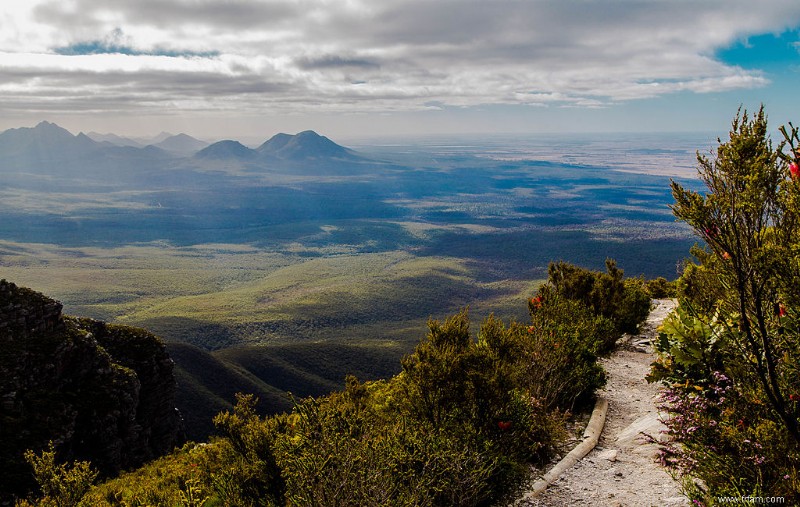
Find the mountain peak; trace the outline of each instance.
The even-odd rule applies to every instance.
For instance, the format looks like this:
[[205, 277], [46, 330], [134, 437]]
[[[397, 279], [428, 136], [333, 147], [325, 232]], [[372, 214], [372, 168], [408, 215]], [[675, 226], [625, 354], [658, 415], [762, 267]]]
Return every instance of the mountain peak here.
[[227, 158], [248, 159], [254, 157], [255, 151], [248, 148], [237, 141], [229, 140], [224, 140], [212, 144], [202, 149], [195, 154], [195, 158], [206, 159], [223, 159]]
[[56, 127], [60, 128], [59, 126], [54, 123], [49, 122], [44, 120], [40, 122], [33, 128], [43, 128]]
[[202, 141], [183, 133], [180, 133], [169, 137], [157, 143], [151, 145], [179, 155], [189, 156], [210, 145], [206, 142]]
[[0, 152], [5, 160], [10, 166], [17, 165], [21, 167], [32, 167], [50, 164], [58, 164], [68, 160], [81, 157], [97, 149], [100, 145], [85, 135], [75, 136], [67, 130], [51, 122], [43, 121], [32, 128], [24, 128], [10, 129], [0, 133]]
[[59, 135], [63, 137], [69, 136], [70, 137], [75, 137], [72, 133], [56, 124], [51, 122], [45, 121], [41, 121], [34, 127], [31, 130], [36, 133], [40, 133], [52, 135]]
[[264, 155], [290, 160], [299, 160], [329, 158], [336, 159], [353, 158], [352, 152], [327, 138], [311, 130], [306, 130], [294, 135], [279, 133], [258, 147], [256, 151]]

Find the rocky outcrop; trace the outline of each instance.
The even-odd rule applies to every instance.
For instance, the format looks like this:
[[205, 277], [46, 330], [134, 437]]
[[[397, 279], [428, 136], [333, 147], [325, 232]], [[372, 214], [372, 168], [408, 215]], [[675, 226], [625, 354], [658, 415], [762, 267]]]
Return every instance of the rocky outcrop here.
[[181, 420], [174, 403], [175, 387], [172, 363], [161, 340], [145, 330], [62, 316], [60, 303], [28, 289], [0, 280], [0, 457], [0, 499], [24, 493], [33, 485], [30, 471], [22, 456], [26, 449], [40, 450], [53, 440], [61, 460], [88, 460], [107, 477], [172, 450], [181, 438]]

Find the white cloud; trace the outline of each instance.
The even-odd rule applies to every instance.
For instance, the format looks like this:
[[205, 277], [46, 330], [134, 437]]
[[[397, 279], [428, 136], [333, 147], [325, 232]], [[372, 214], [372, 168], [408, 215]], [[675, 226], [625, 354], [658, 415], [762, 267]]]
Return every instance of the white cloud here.
[[683, 91], [706, 93], [764, 86], [770, 81], [758, 71], [728, 65], [713, 58], [714, 51], [751, 34], [782, 31], [800, 25], [800, 3], [795, 0], [614, 0], [589, 2], [577, 0], [400, 0], [379, 2], [362, 0], [137, 0], [41, 0], [0, 6], [0, 111], [14, 109], [148, 111], [175, 108], [176, 112], [245, 109], [251, 113], [307, 111], [387, 111], [425, 109], [432, 103], [442, 106], [470, 106], [484, 104], [550, 105], [591, 108]]

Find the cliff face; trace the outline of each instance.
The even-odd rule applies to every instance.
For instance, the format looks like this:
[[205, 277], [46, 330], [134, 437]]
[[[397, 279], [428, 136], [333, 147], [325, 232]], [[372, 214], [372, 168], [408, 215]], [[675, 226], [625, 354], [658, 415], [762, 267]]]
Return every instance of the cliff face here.
[[0, 457], [0, 499], [25, 492], [33, 485], [30, 470], [22, 456], [26, 449], [42, 450], [50, 439], [55, 442], [61, 460], [88, 460], [105, 475], [112, 475], [169, 451], [178, 443], [182, 435], [180, 415], [175, 408], [175, 380], [172, 373], [173, 365], [161, 340], [144, 330], [107, 324], [97, 321], [67, 317], [61, 314], [61, 304], [31, 290], [0, 280]]

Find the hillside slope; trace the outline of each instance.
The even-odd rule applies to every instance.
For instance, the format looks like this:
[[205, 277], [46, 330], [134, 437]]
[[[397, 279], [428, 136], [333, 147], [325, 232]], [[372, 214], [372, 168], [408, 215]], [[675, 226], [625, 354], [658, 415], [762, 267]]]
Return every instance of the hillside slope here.
[[292, 407], [291, 396], [300, 399], [310, 396], [320, 396], [342, 389], [347, 375], [352, 374], [362, 381], [391, 377], [399, 372], [401, 357], [409, 351], [402, 347], [385, 345], [379, 346], [366, 343], [296, 343], [269, 345], [242, 345], [210, 352], [186, 343], [173, 342], [166, 345], [169, 353], [176, 363], [175, 372], [177, 383], [176, 403], [184, 417], [187, 437], [196, 441], [206, 440], [215, 431], [211, 420], [219, 413], [232, 410], [236, 393], [251, 393], [259, 399], [259, 412], [264, 415], [289, 411]]

